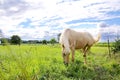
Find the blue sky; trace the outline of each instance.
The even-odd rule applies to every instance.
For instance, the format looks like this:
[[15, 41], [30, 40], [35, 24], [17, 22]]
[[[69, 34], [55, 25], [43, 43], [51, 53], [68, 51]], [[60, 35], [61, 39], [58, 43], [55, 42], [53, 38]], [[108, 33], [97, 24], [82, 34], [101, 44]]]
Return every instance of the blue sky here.
[[100, 42], [101, 41], [107, 41], [107, 37], [110, 36], [110, 41], [114, 41], [116, 37], [117, 34], [120, 35], [119, 30], [120, 32], [120, 0], [0, 0], [0, 29], [2, 32], [4, 36], [9, 38], [13, 35], [18, 35], [24, 40], [41, 40], [45, 39], [49, 40], [52, 38], [56, 38], [58, 34], [62, 32], [64, 28], [71, 28], [78, 31], [86, 31], [90, 32], [93, 36], [96, 36], [99, 31], [102, 35]]

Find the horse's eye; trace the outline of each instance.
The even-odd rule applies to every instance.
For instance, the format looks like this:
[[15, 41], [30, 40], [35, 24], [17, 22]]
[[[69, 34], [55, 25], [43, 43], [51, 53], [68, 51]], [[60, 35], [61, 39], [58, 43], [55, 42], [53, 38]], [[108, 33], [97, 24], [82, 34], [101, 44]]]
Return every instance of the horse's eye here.
[[64, 48], [64, 45], [61, 46]]

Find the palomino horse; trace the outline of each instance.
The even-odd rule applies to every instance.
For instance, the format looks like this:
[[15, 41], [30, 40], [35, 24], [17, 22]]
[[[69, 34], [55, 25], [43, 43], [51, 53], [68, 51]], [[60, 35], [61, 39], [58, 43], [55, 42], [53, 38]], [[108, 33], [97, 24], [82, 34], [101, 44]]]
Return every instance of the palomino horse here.
[[82, 49], [84, 54], [83, 56], [85, 60], [84, 61], [85, 65], [87, 63], [86, 60], [86, 53], [90, 48], [92, 45], [99, 41], [100, 37], [100, 35], [97, 36], [97, 39], [94, 39], [92, 35], [90, 33], [86, 32], [77, 32], [71, 29], [65, 29], [63, 33], [61, 34], [59, 42], [62, 46], [62, 54], [65, 65], [66, 64], [70, 63], [69, 62], [69, 55], [71, 50], [72, 54], [72, 60], [74, 63], [74, 58], [75, 50], [78, 49]]

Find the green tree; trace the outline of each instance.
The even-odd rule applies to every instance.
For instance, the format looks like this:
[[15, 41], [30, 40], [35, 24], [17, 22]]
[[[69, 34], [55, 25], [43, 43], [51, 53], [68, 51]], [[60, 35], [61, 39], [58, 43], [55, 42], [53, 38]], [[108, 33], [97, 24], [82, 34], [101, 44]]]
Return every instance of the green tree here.
[[9, 44], [10, 40], [11, 39], [5, 38], [1, 38], [0, 40], [2, 45], [6, 45]]
[[47, 40], [42, 40], [42, 44], [47, 44]]
[[61, 34], [60, 32], [57, 36], [58, 40], [58, 43], [59, 41]]
[[52, 38], [50, 41], [50, 42], [53, 46], [57, 41], [56, 42], [55, 38]]
[[18, 45], [16, 44], [20, 45], [22, 41], [21, 42], [21, 38], [17, 35], [13, 35], [11, 38], [11, 44], [13, 44]]

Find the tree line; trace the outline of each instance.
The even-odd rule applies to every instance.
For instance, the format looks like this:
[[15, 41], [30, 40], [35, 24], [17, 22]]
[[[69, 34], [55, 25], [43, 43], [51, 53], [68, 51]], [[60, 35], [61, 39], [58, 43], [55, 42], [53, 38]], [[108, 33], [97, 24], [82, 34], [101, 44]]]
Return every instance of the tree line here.
[[[18, 35], [13, 35], [13, 37], [12, 35], [10, 39], [6, 38], [1, 38], [0, 40], [0, 44], [5, 45], [9, 44], [16, 45], [21, 45], [22, 43], [25, 44], [46, 44], [44, 45], [49, 44], [55, 45], [54, 44], [59, 42], [54, 38], [50, 39], [49, 41], [44, 39], [45, 40], [38, 41], [40, 40], [31, 40], [25, 41], [21, 39]], [[112, 42], [111, 50], [113, 51], [113, 53], [119, 52], [117, 51], [120, 51], [120, 40], [118, 37], [113, 44]], [[59, 39], [60, 33], [59, 35], [58, 33], [58, 41]], [[103, 47], [103, 44], [102, 45]], [[99, 44], [99, 46], [100, 46], [100, 45]], [[107, 45], [106, 44], [106, 46], [107, 46]]]
[[2, 45], [5, 45], [10, 44], [15, 45], [28, 44], [50, 44], [55, 45], [53, 44], [58, 43], [58, 41], [54, 38], [50, 39], [49, 41], [44, 39], [45, 40], [39, 40], [41, 41], [37, 40], [29, 40], [25, 41], [27, 40], [23, 40], [17, 35], [13, 35], [13, 37], [12, 35], [10, 39], [8, 38], [1, 38], [0, 40]]

